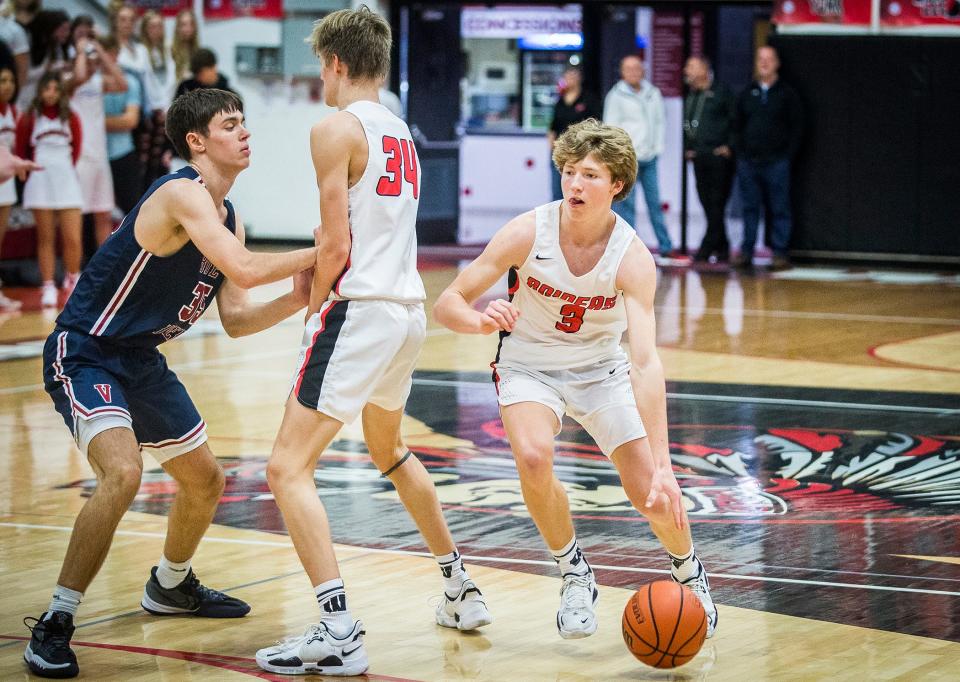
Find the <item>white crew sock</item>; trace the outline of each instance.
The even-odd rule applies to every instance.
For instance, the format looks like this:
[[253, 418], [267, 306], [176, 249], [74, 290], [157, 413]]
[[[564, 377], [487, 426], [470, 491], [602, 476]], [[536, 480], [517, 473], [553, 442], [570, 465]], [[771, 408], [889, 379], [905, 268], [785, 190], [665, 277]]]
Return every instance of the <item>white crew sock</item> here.
[[700, 564], [699, 560], [696, 555], [692, 544], [689, 552], [681, 556], [674, 555], [668, 552], [672, 563], [671, 570], [672, 575], [677, 581], [682, 582], [697, 574]]
[[347, 606], [344, 584], [341, 578], [336, 578], [313, 587], [316, 597], [322, 613], [321, 619], [335, 635], [342, 635], [348, 632], [354, 625], [354, 620]]
[[561, 571], [561, 575], [565, 577], [569, 575], [582, 576], [589, 574], [591, 569], [578, 544], [576, 535], [562, 548], [557, 550], [551, 549], [551, 552]]
[[439, 565], [443, 577], [445, 593], [453, 598], [459, 595], [462, 585], [469, 577], [465, 569], [462, 558], [458, 551], [455, 548], [454, 551], [448, 554], [434, 557]]
[[83, 593], [64, 587], [58, 584], [55, 588], [50, 604], [48, 608], [46, 618], [49, 618], [54, 611], [70, 614], [72, 617], [76, 617], [78, 607], [83, 597]]
[[158, 581], [163, 588], [169, 589], [177, 586], [186, 578], [190, 570], [191, 560], [179, 563], [170, 561], [163, 555], [158, 564], [156, 574]]

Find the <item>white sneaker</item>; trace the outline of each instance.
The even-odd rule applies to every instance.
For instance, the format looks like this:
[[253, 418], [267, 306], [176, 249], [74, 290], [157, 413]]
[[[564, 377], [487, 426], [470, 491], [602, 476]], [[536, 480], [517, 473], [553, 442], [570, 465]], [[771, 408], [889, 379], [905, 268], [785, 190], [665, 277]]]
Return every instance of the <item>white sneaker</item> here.
[[686, 580], [681, 582], [672, 576], [674, 581], [691, 589], [700, 600], [707, 615], [707, 632], [706, 637], [709, 638], [713, 636], [718, 622], [718, 611], [709, 592], [709, 580], [703, 565], [697, 559], [697, 563], [699, 568], [698, 572]]
[[41, 307], [57, 307], [59, 292], [55, 285], [51, 285], [43, 285], [41, 296]]
[[362, 636], [365, 634], [360, 621], [356, 621], [350, 631], [341, 637], [333, 634], [324, 623], [312, 625], [301, 635], [287, 638], [275, 646], [262, 649], [256, 652], [256, 663], [265, 671], [282, 674], [297, 675], [314, 673], [333, 676], [350, 676], [363, 674], [369, 667], [368, 657], [363, 646]]
[[583, 576], [568, 575], [564, 577], [561, 592], [561, 604], [557, 616], [557, 625], [560, 636], [565, 639], [577, 639], [586, 637], [595, 633], [597, 628], [597, 620], [595, 609], [599, 596], [593, 571]]
[[450, 628], [456, 628], [463, 631], [472, 630], [492, 623], [493, 619], [485, 603], [482, 594], [473, 581], [468, 578], [462, 585], [458, 594], [453, 599], [445, 594], [436, 609], [436, 620], [439, 625]]
[[18, 310], [23, 306], [21, 301], [9, 298], [0, 291], [0, 311], [7, 312], [13, 312]]

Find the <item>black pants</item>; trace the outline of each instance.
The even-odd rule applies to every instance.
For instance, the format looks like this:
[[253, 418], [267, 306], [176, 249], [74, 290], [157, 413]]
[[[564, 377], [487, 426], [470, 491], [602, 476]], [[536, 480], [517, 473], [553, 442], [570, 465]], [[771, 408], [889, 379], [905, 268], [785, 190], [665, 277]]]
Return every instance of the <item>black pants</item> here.
[[139, 200], [142, 194], [143, 165], [136, 150], [126, 155], [110, 162], [113, 180], [116, 205], [126, 214], [130, 212]]
[[706, 152], [698, 152], [693, 162], [698, 194], [705, 213], [707, 224], [706, 232], [695, 258], [706, 261], [710, 255], [715, 254], [724, 261], [729, 256], [729, 244], [724, 219], [726, 205], [730, 195], [734, 173], [734, 164], [732, 159]]

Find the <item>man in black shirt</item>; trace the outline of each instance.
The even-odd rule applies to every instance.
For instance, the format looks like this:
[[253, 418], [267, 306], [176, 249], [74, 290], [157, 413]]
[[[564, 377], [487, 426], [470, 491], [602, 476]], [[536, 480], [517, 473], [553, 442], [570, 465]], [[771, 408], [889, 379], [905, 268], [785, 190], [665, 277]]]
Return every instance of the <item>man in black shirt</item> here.
[[802, 106], [797, 92], [778, 78], [779, 58], [774, 47], [764, 46], [757, 50], [755, 66], [758, 79], [741, 93], [738, 101], [737, 152], [738, 156], [737, 173], [743, 207], [744, 239], [740, 256], [735, 264], [742, 267], [751, 267], [759, 220], [760, 209], [766, 196], [769, 208], [766, 222], [774, 253], [772, 270], [781, 270], [789, 267], [788, 250], [792, 226], [790, 198], [790, 163], [799, 148], [802, 131]]
[[214, 52], [206, 48], [198, 48], [191, 58], [190, 67], [193, 76], [180, 82], [176, 90], [174, 98], [191, 91], [203, 88], [214, 88], [234, 92], [230, 86], [225, 76], [219, 73], [217, 65], [217, 58]]
[[[583, 89], [581, 69], [570, 65], [564, 72], [560, 95], [555, 105], [553, 118], [548, 131], [548, 137], [552, 153], [553, 145], [557, 138], [571, 125], [592, 117], [598, 119], [602, 119], [602, 106], [597, 96]], [[551, 162], [553, 195], [554, 200], [562, 199], [562, 193], [560, 185], [560, 173]]]
[[729, 88], [715, 83], [708, 59], [700, 56], [688, 58], [684, 68], [684, 74], [689, 91], [684, 103], [684, 142], [685, 158], [693, 161], [697, 190], [707, 219], [707, 229], [694, 261], [707, 262], [713, 255], [720, 263], [729, 259], [729, 245], [724, 222], [725, 207], [730, 194], [734, 169], [732, 149], [736, 106], [736, 99]]

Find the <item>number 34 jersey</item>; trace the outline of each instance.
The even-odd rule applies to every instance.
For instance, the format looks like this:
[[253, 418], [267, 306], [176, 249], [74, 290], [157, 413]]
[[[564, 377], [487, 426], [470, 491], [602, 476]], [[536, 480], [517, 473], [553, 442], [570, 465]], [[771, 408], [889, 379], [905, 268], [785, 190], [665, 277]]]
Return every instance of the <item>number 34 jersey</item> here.
[[335, 300], [351, 299], [358, 300], [367, 299], [386, 300], [409, 304], [425, 301], [425, 291], [417, 269], [417, 247], [416, 222], [420, 192], [420, 167], [411, 134], [406, 124], [380, 103], [358, 100], [344, 109], [357, 118], [363, 127], [368, 145], [368, 161], [364, 173], [348, 193], [351, 248], [345, 270], [335, 282], [329, 298]]
[[500, 347], [494, 365], [519, 366], [542, 370], [575, 369], [623, 355], [620, 342], [627, 325], [622, 292], [616, 289], [616, 277], [621, 261], [635, 238], [635, 231], [618, 216], [604, 253], [592, 270], [580, 276], [574, 276], [569, 269], [559, 244], [559, 223], [561, 200], [535, 208], [536, 234], [534, 244], [524, 263], [509, 272], [510, 298], [520, 311], [520, 316], [511, 333], [501, 333]]

